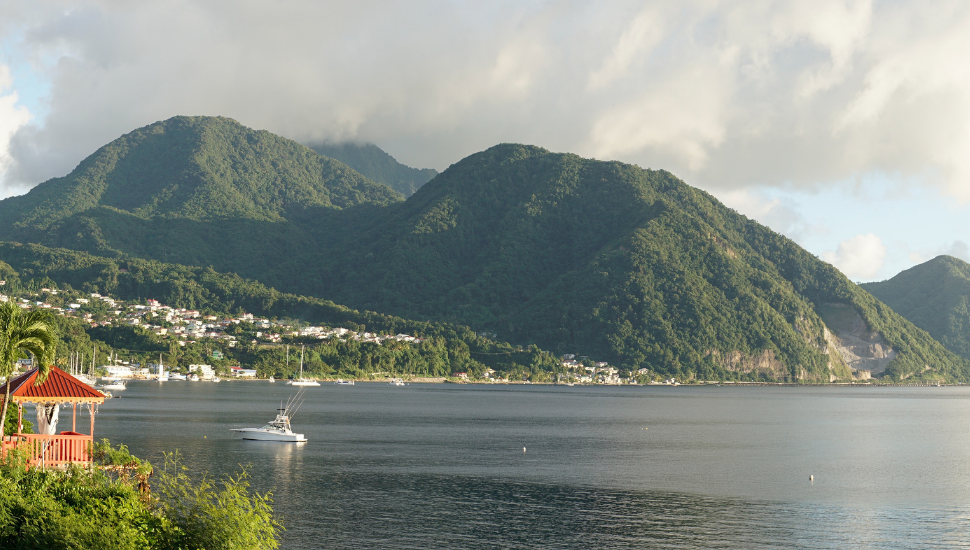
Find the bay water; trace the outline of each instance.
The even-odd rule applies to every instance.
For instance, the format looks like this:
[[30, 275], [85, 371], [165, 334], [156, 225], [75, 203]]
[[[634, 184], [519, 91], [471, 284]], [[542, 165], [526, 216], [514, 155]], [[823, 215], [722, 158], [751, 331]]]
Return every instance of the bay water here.
[[217, 477], [247, 468], [254, 490], [273, 492], [274, 508], [284, 522], [283, 549], [553, 548], [970, 548], [970, 388], [651, 386], [642, 387], [419, 384], [398, 387], [377, 383], [306, 388], [305, 401], [293, 419], [293, 428], [310, 439], [304, 444], [242, 441], [229, 428], [262, 426], [297, 388], [278, 382], [134, 382], [99, 408], [94, 436], [125, 444], [134, 454], [161, 465], [161, 453], [178, 449], [188, 468]]

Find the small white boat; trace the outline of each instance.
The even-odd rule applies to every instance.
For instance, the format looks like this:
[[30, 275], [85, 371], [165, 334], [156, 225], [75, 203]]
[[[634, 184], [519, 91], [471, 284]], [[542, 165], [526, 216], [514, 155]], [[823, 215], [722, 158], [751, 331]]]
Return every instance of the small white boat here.
[[404, 386], [406, 385], [403, 381], [402, 379], [398, 378], [389, 382], [389, 385], [396, 386]]
[[290, 419], [302, 403], [302, 394], [306, 388], [301, 388], [297, 394], [289, 399], [285, 406], [281, 406], [275, 419], [261, 428], [239, 428], [229, 430], [242, 434], [242, 439], [265, 441], [292, 442], [298, 443], [307, 441], [303, 434], [293, 432], [291, 428]]
[[184, 381], [186, 380], [186, 376], [184, 374], [178, 373], [170, 373], [168, 376], [169, 379], [175, 381]]
[[355, 382], [352, 380], [346, 381], [342, 379], [339, 379], [333, 384], [338, 385], [355, 385]]
[[193, 382], [197, 382], [200, 380], [198, 376], [195, 374], [190, 374], [189, 376], [188, 374], [187, 380]]
[[287, 381], [287, 385], [298, 386], [320, 386], [320, 383], [314, 380], [302, 378], [300, 379], [296, 379]]
[[271, 376], [268, 378], [268, 382], [271, 383], [275, 383], [275, 380], [273, 376]]
[[217, 383], [221, 382], [221, 379], [218, 377], [213, 377], [212, 380], [213, 382]]
[[300, 375], [300, 377], [292, 380], [287, 381], [287, 385], [300, 386], [320, 386], [319, 382], [309, 379], [303, 377], [303, 370], [304, 348], [301, 347]]
[[113, 391], [121, 391], [126, 389], [125, 381], [114, 379], [105, 384], [101, 386], [101, 389]]

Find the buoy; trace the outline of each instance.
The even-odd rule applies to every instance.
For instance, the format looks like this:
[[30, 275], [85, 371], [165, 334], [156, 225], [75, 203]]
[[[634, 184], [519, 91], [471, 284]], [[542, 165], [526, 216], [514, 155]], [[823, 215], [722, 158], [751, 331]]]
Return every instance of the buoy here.
[[523, 447], [523, 453], [526, 453], [526, 447]]
[[815, 476], [811, 475], [809, 476], [809, 480], [813, 482], [814, 481], [814, 477]]
[[204, 438], [206, 438], [208, 437], [204, 435]]

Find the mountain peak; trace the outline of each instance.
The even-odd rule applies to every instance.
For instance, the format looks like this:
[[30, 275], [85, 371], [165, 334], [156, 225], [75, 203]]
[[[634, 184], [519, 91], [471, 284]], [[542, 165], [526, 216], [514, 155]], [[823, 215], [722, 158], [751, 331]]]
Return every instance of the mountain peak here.
[[433, 169], [419, 169], [410, 167], [400, 163], [392, 156], [372, 143], [341, 142], [337, 143], [326, 142], [307, 145], [312, 149], [323, 156], [335, 159], [347, 165], [372, 180], [386, 185], [397, 191], [406, 197], [409, 196], [439, 173]]
[[197, 220], [228, 218], [280, 220], [289, 208], [315, 206], [342, 208], [363, 202], [387, 204], [401, 200], [400, 195], [383, 185], [374, 183], [340, 162], [320, 156], [304, 146], [266, 131], [253, 130], [230, 118], [202, 116], [176, 116], [132, 131], [107, 144], [85, 159], [68, 175], [42, 183], [23, 196], [0, 201], [0, 216], [22, 229], [30, 228], [45, 229], [60, 220], [94, 208], [111, 208], [142, 218], [173, 217]]

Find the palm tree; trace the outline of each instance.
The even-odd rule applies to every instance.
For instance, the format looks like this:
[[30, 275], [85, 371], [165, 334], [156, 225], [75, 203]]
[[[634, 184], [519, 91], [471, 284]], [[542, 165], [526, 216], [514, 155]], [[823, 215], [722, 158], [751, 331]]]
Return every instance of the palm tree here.
[[21, 353], [26, 352], [32, 355], [39, 369], [39, 374], [34, 384], [42, 383], [49, 371], [49, 365], [55, 357], [57, 341], [53, 318], [50, 310], [38, 309], [26, 311], [12, 301], [0, 302], [0, 376], [5, 376], [8, 382], [0, 414], [0, 441], [4, 435], [4, 428], [10, 397], [10, 381], [15, 363]]

